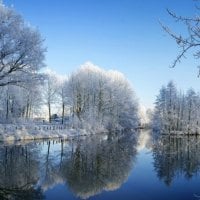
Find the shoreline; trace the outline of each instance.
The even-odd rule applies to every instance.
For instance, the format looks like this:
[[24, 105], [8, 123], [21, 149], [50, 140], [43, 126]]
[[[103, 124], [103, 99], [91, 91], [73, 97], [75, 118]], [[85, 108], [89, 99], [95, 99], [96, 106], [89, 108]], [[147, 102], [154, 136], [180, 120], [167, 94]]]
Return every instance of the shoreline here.
[[[81, 136], [85, 136], [94, 135], [100, 133], [108, 133], [113, 130], [109, 130], [111, 131], [101, 128], [95, 130], [91, 130], [76, 128], [78, 129], [72, 128], [68, 125], [64, 124], [65, 125], [59, 124], [0, 124], [0, 142], [19, 141], [31, 140], [60, 139], [68, 140]], [[133, 131], [141, 130], [141, 127], [137, 127], [139, 128], [130, 129], [131, 131], [135, 130]], [[115, 130], [120, 132], [123, 130]]]
[[200, 133], [182, 133], [178, 132], [172, 133], [174, 132], [170, 133], [163, 133], [159, 135], [164, 136], [200, 136]]
[[79, 137], [85, 136], [94, 135], [98, 133], [108, 133], [108, 130], [107, 130], [100, 128], [99, 130], [95, 130], [77, 129], [69, 127], [69, 125], [53, 124], [44, 124], [46, 125], [41, 124], [37, 125], [38, 124], [0, 124], [0, 142], [10, 142], [38, 140], [46, 140], [57, 139], [70, 140]]
[[1, 123], [0, 128], [0, 142], [15, 141], [33, 140], [50, 139], [63, 139], [65, 140], [70, 139], [73, 137], [83, 136], [92, 135], [92, 133], [90, 132], [86, 132], [86, 130], [82, 129], [76, 129], [70, 128], [65, 125], [18, 125], [8, 124], [2, 125]]

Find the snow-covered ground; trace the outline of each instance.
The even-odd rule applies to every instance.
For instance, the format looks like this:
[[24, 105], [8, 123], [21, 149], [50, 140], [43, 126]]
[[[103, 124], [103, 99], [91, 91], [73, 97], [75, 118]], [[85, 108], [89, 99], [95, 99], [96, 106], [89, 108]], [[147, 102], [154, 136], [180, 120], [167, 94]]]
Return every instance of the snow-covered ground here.
[[86, 130], [80, 129], [72, 129], [62, 125], [25, 125], [3, 124], [1, 125], [0, 126], [0, 141], [10, 141], [27, 140], [46, 139], [60, 138], [67, 139], [78, 136], [83, 136], [88, 135], [93, 133], [89, 132], [84, 131]]

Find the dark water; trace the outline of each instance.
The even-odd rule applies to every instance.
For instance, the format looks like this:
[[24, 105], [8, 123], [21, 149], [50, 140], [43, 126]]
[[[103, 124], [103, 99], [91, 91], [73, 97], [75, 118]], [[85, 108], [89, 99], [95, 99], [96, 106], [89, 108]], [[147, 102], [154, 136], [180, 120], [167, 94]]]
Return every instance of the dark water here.
[[79, 140], [65, 142], [57, 141], [43, 141], [31, 142], [28, 144], [0, 144], [0, 199], [17, 199], [21, 200], [26, 199], [68, 200], [73, 199], [96, 199], [157, 200], [173, 199], [180, 200], [200, 199], [200, 138], [193, 136], [180, 138], [170, 137], [164, 137], [158, 141], [153, 141], [148, 132], [141, 132], [137, 138], [130, 134], [117, 136], [111, 135], [92, 136], [78, 139]]

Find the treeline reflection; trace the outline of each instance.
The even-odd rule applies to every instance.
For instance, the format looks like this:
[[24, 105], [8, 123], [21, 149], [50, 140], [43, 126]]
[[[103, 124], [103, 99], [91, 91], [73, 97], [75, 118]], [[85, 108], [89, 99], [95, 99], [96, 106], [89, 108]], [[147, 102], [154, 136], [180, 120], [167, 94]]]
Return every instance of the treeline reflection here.
[[37, 189], [34, 187], [37, 183], [39, 179], [39, 170], [38, 151], [31, 145], [27, 146], [23, 146], [1, 146], [0, 149], [0, 199], [43, 199], [42, 191], [39, 186]]
[[77, 195], [82, 198], [87, 198], [91, 196], [101, 192], [103, 190], [114, 190], [120, 187], [122, 183], [126, 181], [132, 168], [133, 160], [136, 154], [135, 143], [135, 137], [129, 135], [129, 137], [123, 137], [119, 138], [115, 137], [111, 138], [108, 137], [106, 140], [100, 141], [95, 140], [87, 141], [83, 144], [81, 142], [77, 143], [75, 150], [71, 152], [71, 156], [65, 157], [63, 161], [62, 172], [63, 175], [67, 181], [69, 186], [73, 191]]
[[174, 179], [176, 177], [180, 175], [184, 176], [186, 179], [190, 179], [194, 176], [198, 174], [200, 169], [200, 136], [162, 136], [156, 144], [154, 148], [153, 147], [154, 167], [156, 172], [159, 179], [164, 181], [167, 185], [170, 185]]
[[66, 185], [77, 198], [85, 199], [105, 191], [110, 191], [118, 189], [128, 178], [133, 167], [136, 162], [137, 153], [145, 148], [149, 148], [153, 154], [153, 166], [158, 178], [169, 186], [177, 176], [184, 176], [187, 180], [199, 174], [200, 168], [200, 136], [161, 136], [152, 146], [153, 137], [152, 139], [146, 131], [142, 133], [136, 139], [135, 134], [127, 134], [117, 135], [113, 134], [107, 135], [97, 135], [70, 141], [36, 141], [30, 144], [6, 145], [0, 145], [0, 199], [45, 199], [45, 192], [56, 185], [61, 183]]
[[90, 137], [83, 139], [79, 139], [72, 141], [65, 142], [61, 141], [53, 141], [37, 142], [26, 145], [0, 146], [0, 199], [45, 199], [44, 192], [58, 183], [66, 184], [73, 193], [80, 198], [85, 199], [101, 192], [104, 190], [114, 190], [118, 188], [126, 181], [133, 166], [135, 158], [137, 153], [136, 148], [136, 143], [137, 141], [134, 134], [118, 135], [119, 136], [113, 135], [105, 135]]

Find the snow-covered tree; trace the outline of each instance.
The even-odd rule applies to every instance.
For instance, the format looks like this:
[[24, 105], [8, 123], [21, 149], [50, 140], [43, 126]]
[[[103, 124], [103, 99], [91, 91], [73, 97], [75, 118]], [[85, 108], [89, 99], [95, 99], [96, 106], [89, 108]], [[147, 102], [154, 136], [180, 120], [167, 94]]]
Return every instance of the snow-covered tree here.
[[0, 3], [0, 92], [1, 90], [0, 99], [0, 122], [9, 121], [12, 119], [29, 118], [40, 108], [41, 96], [39, 90], [40, 85], [44, 78], [42, 74], [37, 72], [44, 66], [44, 55], [45, 49], [43, 46], [43, 40], [40, 34], [36, 29], [31, 27], [28, 23], [25, 22], [21, 15], [16, 12], [13, 8], [6, 7], [3, 3]]
[[41, 95], [40, 85], [35, 83], [35, 85], [33, 88], [31, 82], [29, 85], [27, 82], [26, 87], [20, 87], [13, 85], [9, 85], [2, 87], [0, 87], [0, 122], [8, 122], [12, 121], [13, 122], [20, 119], [29, 119], [36, 115], [39, 111], [41, 107], [42, 100]]
[[49, 121], [51, 124], [52, 107], [52, 105], [57, 104], [55, 103], [59, 100], [58, 99], [59, 81], [56, 73], [50, 70], [46, 70], [45, 75], [45, 79], [44, 84], [42, 89], [43, 97], [44, 104], [47, 106], [48, 110], [48, 115]]
[[9, 8], [2, 4], [0, 4], [0, 86], [4, 86], [10, 84], [18, 84], [30, 81], [32, 79], [39, 79], [40, 77], [37, 72], [44, 66], [44, 55], [45, 49], [43, 46], [43, 40], [40, 35], [40, 33], [25, 22], [21, 15], [17, 13], [11, 8]]
[[106, 128], [110, 129], [123, 128], [133, 128], [138, 125], [137, 106], [137, 101], [131, 87], [129, 83], [124, 76], [124, 75], [116, 71], [106, 71], [96, 66], [91, 63], [86, 63], [78, 70], [69, 77], [67, 89], [66, 93], [67, 95], [68, 102], [71, 108], [71, 113], [74, 118], [79, 124], [81, 126], [86, 124], [93, 128]]
[[197, 126], [198, 128], [199, 120], [200, 109], [199, 106], [199, 100], [200, 100], [196, 93], [193, 89], [189, 89], [186, 94], [185, 100], [186, 104], [185, 109], [185, 121], [189, 122], [188, 123], [188, 131], [192, 130], [193, 128]]
[[173, 82], [172, 81], [168, 83], [167, 87], [163, 86], [160, 91], [155, 103], [155, 107], [153, 121], [153, 126], [154, 130], [158, 130], [165, 133], [170, 133], [174, 132], [181, 131], [185, 133], [194, 133], [199, 132], [200, 108], [200, 98], [199, 94], [194, 91], [193, 89], [189, 89], [186, 94], [177, 91], [177, 89]]
[[58, 89], [57, 93], [59, 101], [59, 103], [61, 106], [60, 105], [61, 109], [61, 115], [62, 121], [61, 120], [62, 125], [64, 122], [64, 118], [67, 113], [66, 114], [67, 100], [67, 96], [66, 92], [67, 90], [66, 88], [68, 84], [67, 85], [68, 78], [67, 80], [67, 76], [63, 76], [57, 75], [58, 85]]

